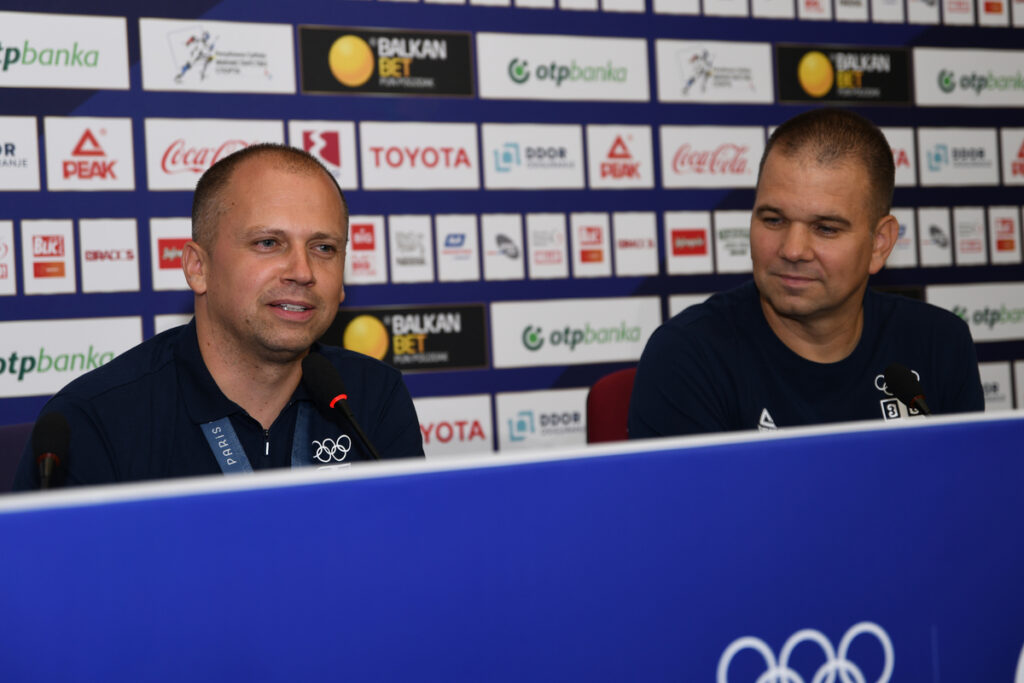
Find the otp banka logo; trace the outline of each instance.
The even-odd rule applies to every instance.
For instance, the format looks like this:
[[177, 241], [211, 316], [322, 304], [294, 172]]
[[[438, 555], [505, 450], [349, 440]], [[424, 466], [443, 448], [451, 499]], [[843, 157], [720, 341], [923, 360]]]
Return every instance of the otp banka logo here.
[[941, 69], [938, 75], [938, 84], [941, 90], [946, 93], [952, 92], [956, 87], [956, 81], [955, 74], [951, 71]]
[[316, 451], [313, 455], [314, 459], [322, 463], [339, 462], [343, 462], [347, 456], [351, 449], [351, 439], [347, 434], [342, 434], [336, 439], [326, 438], [321, 441], [313, 440], [311, 445], [316, 447]]
[[575, 328], [567, 326], [561, 329], [554, 329], [545, 337], [542, 327], [529, 325], [524, 328], [521, 337], [523, 345], [530, 351], [536, 351], [542, 348], [546, 341], [552, 346], [566, 346], [571, 353], [578, 346], [595, 344], [600, 345], [625, 342], [630, 343], [637, 343], [640, 339], [642, 329], [638, 326], [627, 326], [624, 320], [616, 327], [592, 327], [588, 321], [583, 328]]
[[[884, 629], [872, 622], [859, 622], [845, 632], [836, 650], [824, 634], [814, 629], [804, 629], [795, 633], [784, 643], [777, 660], [769, 646], [761, 639], [751, 636], [739, 637], [727, 647], [720, 658], [717, 671], [717, 683], [729, 683], [729, 670], [734, 658], [741, 651], [751, 649], [763, 657], [763, 666], [759, 663], [751, 675], [757, 674], [756, 681], [766, 683], [802, 683], [807, 680], [816, 683], [835, 682], [837, 675], [842, 683], [864, 683], [870, 680], [886, 683], [890, 680], [894, 665], [894, 653], [891, 641]], [[848, 658], [851, 643], [862, 634], [873, 636], [882, 651], [883, 662], [881, 671], [876, 678], [867, 676], [857, 663]], [[790, 657], [797, 646], [805, 642], [817, 644], [825, 658], [813, 675], [805, 676], [790, 667]], [[1023, 683], [1019, 671], [1017, 683]]]
[[565, 81], [581, 81], [588, 82], [601, 81], [626, 82], [628, 78], [628, 67], [616, 67], [610, 60], [605, 65], [581, 66], [573, 59], [570, 64], [560, 64], [553, 61], [549, 64], [539, 64], [531, 71], [529, 61], [524, 59], [514, 58], [508, 64], [507, 71], [511, 80], [518, 84], [525, 84], [532, 76], [538, 81], [554, 81], [555, 87], [559, 86]]

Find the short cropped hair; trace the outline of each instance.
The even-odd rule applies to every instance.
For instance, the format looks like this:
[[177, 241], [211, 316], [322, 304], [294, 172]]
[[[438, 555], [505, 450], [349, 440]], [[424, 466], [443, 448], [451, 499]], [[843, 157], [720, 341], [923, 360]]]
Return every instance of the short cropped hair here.
[[879, 128], [866, 118], [852, 112], [835, 108], [822, 108], [808, 111], [793, 117], [778, 127], [769, 138], [759, 165], [758, 183], [770, 150], [776, 148], [787, 157], [808, 153], [821, 165], [830, 166], [852, 160], [859, 162], [867, 171], [873, 197], [870, 198], [879, 219], [889, 213], [893, 198], [895, 170], [891, 146]]
[[346, 217], [348, 213], [347, 201], [336, 179], [320, 161], [303, 150], [277, 143], [258, 143], [239, 150], [219, 160], [206, 170], [199, 180], [194, 193], [192, 208], [192, 240], [207, 249], [212, 246], [218, 221], [226, 208], [220, 200], [221, 193], [225, 189], [238, 165], [249, 159], [264, 156], [272, 156], [281, 168], [289, 171], [314, 174], [322, 171], [331, 181], [339, 194]]

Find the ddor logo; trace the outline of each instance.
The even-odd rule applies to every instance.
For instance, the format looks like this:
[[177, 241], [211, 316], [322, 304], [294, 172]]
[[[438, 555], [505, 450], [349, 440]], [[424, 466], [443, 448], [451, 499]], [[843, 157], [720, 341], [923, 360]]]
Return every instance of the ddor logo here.
[[2, 69], [5, 73], [10, 67], [19, 63], [24, 66], [30, 66], [35, 65], [49, 67], [65, 66], [94, 68], [98, 65], [99, 57], [99, 50], [80, 50], [78, 42], [73, 42], [71, 48], [37, 48], [30, 45], [27, 39], [20, 47], [9, 43], [5, 46], [0, 43], [0, 51], [3, 55], [3, 64]]
[[411, 168], [435, 168], [439, 166], [446, 168], [472, 167], [467, 150], [462, 147], [401, 147], [393, 146], [389, 147], [376, 146], [370, 148], [374, 161], [374, 165], [379, 169], [383, 163], [392, 168], [399, 168], [407, 166]]
[[722, 144], [712, 150], [696, 150], [688, 142], [679, 148], [673, 157], [672, 170], [677, 174], [685, 174], [689, 173], [719, 175], [742, 175], [748, 172], [747, 155], [749, 150], [748, 146], [731, 143]]
[[174, 174], [188, 172], [200, 174], [221, 158], [248, 146], [247, 142], [240, 140], [228, 140], [215, 147], [193, 147], [187, 146], [184, 140], [180, 138], [173, 142], [165, 151], [161, 160], [161, 168], [165, 174]]
[[[96, 160], [91, 161], [83, 160], [64, 160], [62, 166], [64, 180], [74, 176], [84, 179], [98, 178], [103, 179], [109, 178], [116, 179], [114, 171], [115, 160], [102, 161]], [[71, 153], [72, 157], [106, 157], [105, 152], [90, 129], [86, 129]], [[106, 130], [100, 130], [100, 135], [106, 135]]]
[[[727, 646], [720, 658], [717, 670], [717, 683], [728, 683], [729, 668], [734, 657], [743, 650], [750, 649], [760, 654], [764, 660], [765, 669], [756, 680], [765, 682], [786, 683], [797, 683], [807, 680], [817, 683], [836, 680], [837, 673], [843, 683], [862, 683], [868, 680], [857, 664], [847, 658], [850, 645], [854, 639], [863, 634], [874, 636], [881, 648], [884, 659], [883, 669], [876, 683], [887, 683], [890, 679], [894, 665], [894, 650], [888, 634], [877, 624], [870, 622], [861, 622], [850, 627], [840, 640], [838, 649], [834, 649], [827, 637], [819, 631], [812, 629], [804, 629], [795, 633], [784, 643], [777, 661], [770, 647], [761, 639], [751, 636], [738, 638]], [[796, 647], [803, 642], [810, 642], [819, 646], [825, 659], [812, 677], [804, 677], [789, 666], [789, 659]]]

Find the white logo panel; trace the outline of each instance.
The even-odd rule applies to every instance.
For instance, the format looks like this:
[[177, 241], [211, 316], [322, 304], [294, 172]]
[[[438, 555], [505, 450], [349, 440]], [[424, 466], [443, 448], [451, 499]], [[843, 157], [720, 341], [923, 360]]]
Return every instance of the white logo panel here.
[[922, 186], [999, 185], [999, 178], [996, 133], [995, 128], [923, 128], [918, 128], [919, 144], [919, 167]]
[[589, 388], [575, 389], [554, 389], [543, 391], [497, 393], [495, 398], [499, 437], [499, 451], [506, 451], [572, 446], [586, 444], [586, 398]]
[[974, 4], [973, 0], [942, 0], [942, 7], [943, 23], [949, 25], [974, 25]]
[[942, 207], [923, 207], [918, 209], [918, 233], [920, 244], [920, 260], [921, 266], [953, 266], [953, 244], [949, 213], [947, 209]]
[[24, 294], [54, 294], [75, 293], [76, 287], [73, 227], [71, 220], [25, 220], [21, 222], [22, 262], [24, 270]]
[[15, 248], [13, 232], [13, 221], [3, 219], [0, 223], [0, 296], [16, 294], [16, 269]]
[[764, 128], [760, 127], [722, 126], [660, 126], [661, 146], [662, 183], [666, 189], [719, 187], [740, 188], [752, 188], [756, 186], [758, 165], [765, 146]]
[[690, 307], [702, 303], [708, 299], [712, 294], [703, 293], [701, 294], [690, 294], [670, 295], [668, 301], [668, 313], [670, 318], [675, 316]]
[[591, 189], [650, 189], [654, 187], [654, 173], [652, 135], [650, 126], [645, 126], [587, 125], [588, 170], [589, 181]]
[[646, 276], [658, 274], [657, 222], [656, 214], [651, 212], [617, 212], [612, 214], [615, 270], [617, 276]]
[[927, 286], [925, 292], [927, 302], [952, 311], [967, 322], [975, 342], [1024, 340], [1024, 283], [1014, 282], [998, 283], [955, 285], [937, 285]]
[[484, 156], [484, 180], [486, 189], [584, 189], [582, 127], [577, 125], [496, 124], [483, 123], [482, 130]]
[[147, 118], [145, 123], [146, 151], [148, 186], [150, 190], [193, 190], [201, 174], [218, 160], [234, 152], [256, 143], [265, 142], [284, 143], [282, 121], [258, 120]]
[[[1024, 69], [1024, 50], [1003, 50], [914, 47], [913, 57], [916, 104], [920, 106], [1007, 107], [1024, 107], [1024, 78], [1020, 75]], [[909, 6], [924, 4], [924, 0], [908, 0]]]
[[0, 87], [54, 88], [127, 90], [129, 86], [126, 18], [117, 17], [0, 11], [0, 25], [4, 32], [3, 66], [0, 70]]
[[47, 180], [48, 189], [52, 191], [69, 190], [134, 190], [134, 159], [132, 139], [132, 123], [130, 118], [54, 117], [44, 117], [44, 127], [46, 140]]
[[384, 220], [383, 216], [356, 215], [349, 218], [349, 238], [347, 247], [344, 279], [347, 284], [381, 284], [387, 282], [387, 274]]
[[1016, 206], [995, 206], [988, 209], [989, 223], [989, 241], [992, 264], [1016, 264], [1022, 262], [1021, 233], [1021, 214]]
[[491, 396], [487, 394], [450, 397], [418, 398], [413, 401], [419, 421], [425, 455], [429, 458], [452, 456], [485, 456], [493, 454], [493, 429], [491, 413]]
[[891, 213], [899, 221], [899, 229], [896, 243], [886, 262], [886, 268], [905, 268], [917, 266], [917, 240], [916, 217], [914, 209], [910, 208], [892, 208]]
[[588, 212], [586, 213], [571, 213], [570, 218], [570, 227], [573, 261], [573, 275], [578, 278], [611, 276], [611, 254], [609, 220], [607, 213]]
[[638, 360], [648, 338], [661, 322], [661, 303], [657, 296], [593, 299], [572, 299], [537, 301], [495, 302], [491, 304], [491, 314], [494, 367], [499, 368], [579, 364]]
[[911, 187], [917, 185], [916, 172], [916, 159], [914, 133], [914, 129], [909, 127], [883, 127], [881, 129], [892, 149], [895, 171], [895, 186], [900, 187]]
[[481, 219], [483, 263], [484, 279], [489, 280], [524, 280], [524, 251], [521, 214], [484, 214]]
[[159, 314], [154, 316], [154, 334], [159, 334], [170, 329], [184, 325], [189, 323], [194, 315], [191, 314]]
[[598, 38], [558, 35], [531, 35], [479, 32], [477, 38], [479, 93], [482, 99], [578, 100], [649, 102], [647, 40], [635, 38]]
[[79, 232], [81, 256], [82, 291], [86, 293], [139, 291], [139, 257], [136, 219], [81, 219], [79, 223]]
[[985, 224], [985, 210], [981, 207], [953, 207], [953, 225], [954, 229], [956, 262], [957, 266], [970, 265], [987, 265], [987, 244]]
[[1024, 128], [1001, 128], [1000, 135], [1002, 156], [1002, 179], [1004, 185], [1024, 185]]
[[391, 279], [393, 283], [432, 282], [434, 278], [433, 259], [433, 241], [430, 215], [393, 215], [388, 218], [389, 245], [391, 260]]
[[878, 23], [904, 23], [904, 9], [902, 0], [871, 0], [871, 14], [873, 22]]
[[1009, 410], [1013, 409], [1013, 398], [1011, 378], [1011, 364], [1007, 362], [978, 363], [984, 395], [985, 407], [986, 412]]
[[674, 211], [664, 213], [664, 225], [666, 272], [671, 275], [709, 273], [713, 272], [711, 229], [711, 212], [683, 211]]
[[440, 214], [435, 216], [436, 243], [438, 266], [438, 280], [442, 282], [469, 281], [478, 281], [480, 277], [479, 241], [477, 227], [477, 217], [473, 214]]
[[529, 275], [531, 279], [556, 279], [568, 277], [569, 252], [566, 234], [566, 219], [563, 213], [535, 213], [526, 215], [526, 226], [529, 264]]
[[35, 191], [40, 189], [40, 165], [36, 117], [30, 116], [1, 116], [0, 121], [0, 191], [15, 191], [22, 190]]
[[[939, 24], [939, 3], [935, 0], [907, 0], [907, 19], [909, 24]], [[918, 59], [915, 48], [914, 62], [916, 63]]]
[[331, 173], [342, 189], [358, 189], [358, 168], [355, 132], [355, 123], [350, 121], [306, 121], [290, 120], [288, 124], [289, 145], [306, 151], [318, 159]]
[[154, 291], [183, 290], [189, 289], [183, 273], [181, 259], [184, 246], [191, 238], [191, 218], [153, 218], [150, 222], [150, 252], [152, 268], [152, 284]]
[[207, 20], [203, 21], [141, 18], [139, 24], [143, 90], [174, 91], [194, 91], [228, 93], [292, 93], [296, 92], [293, 38], [291, 25]]
[[750, 250], [750, 233], [751, 211], [714, 211], [715, 239], [715, 253], [718, 273], [744, 273], [753, 271]]
[[393, 189], [408, 190], [439, 189], [479, 189], [476, 124], [467, 123], [361, 122], [359, 126], [363, 181], [363, 188], [367, 190]]
[[704, 41], [685, 41], [660, 39], [655, 41], [658, 97], [659, 102], [699, 102], [771, 104], [774, 100], [774, 83], [772, 69], [771, 45], [767, 43]]

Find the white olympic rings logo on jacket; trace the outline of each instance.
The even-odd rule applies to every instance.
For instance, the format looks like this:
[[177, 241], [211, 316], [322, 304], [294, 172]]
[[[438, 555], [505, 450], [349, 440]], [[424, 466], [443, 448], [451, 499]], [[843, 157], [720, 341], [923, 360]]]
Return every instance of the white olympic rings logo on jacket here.
[[[313, 440], [312, 444], [317, 446], [317, 450], [313, 457], [318, 461], [324, 463], [328, 463], [333, 460], [339, 462], [344, 461], [351, 448], [351, 439], [347, 434], [342, 434], [336, 439], [327, 438], [322, 441]], [[341, 453], [340, 457], [336, 454]]]
[[892, 644], [885, 630], [873, 622], [861, 622], [850, 627], [840, 641], [838, 650], [834, 650], [832, 644], [824, 634], [814, 629], [803, 629], [793, 634], [783, 645], [777, 664], [771, 648], [761, 639], [751, 636], [739, 637], [727, 647], [720, 658], [717, 671], [717, 683], [728, 683], [728, 670], [734, 656], [743, 649], [752, 649], [761, 654], [768, 668], [756, 679], [756, 683], [804, 683], [803, 678], [788, 665], [790, 656], [797, 645], [805, 641], [816, 643], [821, 647], [826, 659], [825, 663], [819, 668], [811, 679], [811, 683], [835, 683], [837, 673], [843, 683], [868, 683], [857, 665], [847, 659], [848, 648], [856, 637], [865, 633], [875, 636], [882, 648], [885, 659], [883, 669], [876, 683], [888, 683], [893, 670], [894, 656]]

